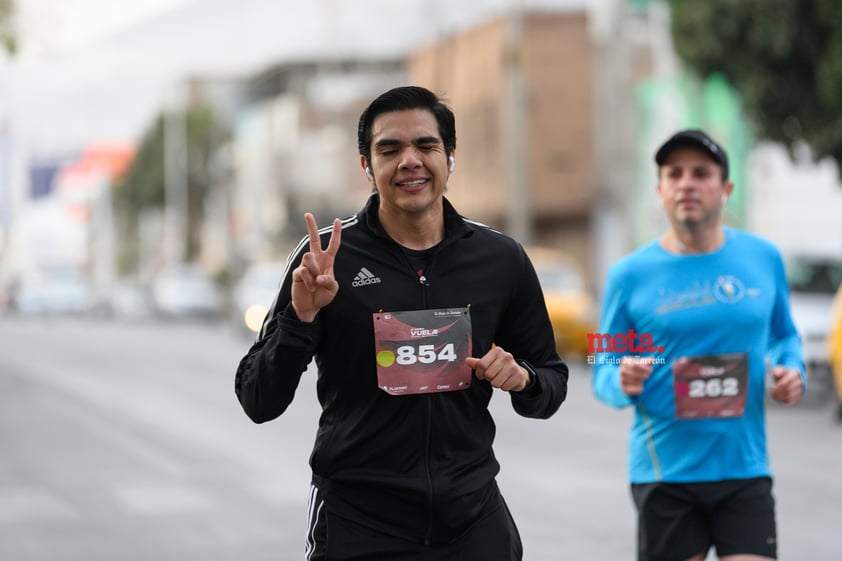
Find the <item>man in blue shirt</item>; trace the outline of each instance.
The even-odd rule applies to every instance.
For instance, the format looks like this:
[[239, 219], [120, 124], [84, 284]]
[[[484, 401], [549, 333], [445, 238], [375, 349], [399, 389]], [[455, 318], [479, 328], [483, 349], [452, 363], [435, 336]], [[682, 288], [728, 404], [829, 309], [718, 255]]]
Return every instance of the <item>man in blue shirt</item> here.
[[721, 211], [734, 187], [728, 176], [728, 156], [721, 146], [701, 130], [684, 130], [670, 137], [657, 152], [658, 178], [657, 190], [670, 225], [661, 237], [618, 261], [608, 272], [601, 315], [600, 335], [594, 342], [600, 352], [594, 355], [593, 389], [598, 399], [616, 408], [634, 407], [634, 418], [629, 439], [629, 478], [638, 516], [638, 561], [702, 561], [713, 545], [721, 561], [756, 561], [777, 558], [777, 543], [774, 500], [767, 451], [764, 404], [768, 371], [771, 377], [771, 397], [787, 405], [799, 401], [806, 384], [800, 341], [790, 316], [788, 292], [781, 255], [771, 243], [756, 236], [721, 225]]

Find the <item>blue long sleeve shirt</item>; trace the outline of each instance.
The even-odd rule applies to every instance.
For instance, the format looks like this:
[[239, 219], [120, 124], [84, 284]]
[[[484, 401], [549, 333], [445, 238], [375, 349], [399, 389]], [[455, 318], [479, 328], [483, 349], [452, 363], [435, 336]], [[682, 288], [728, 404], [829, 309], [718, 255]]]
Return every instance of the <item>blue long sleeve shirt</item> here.
[[[668, 252], [656, 241], [617, 261], [607, 276], [600, 321], [602, 351], [594, 354], [593, 389], [598, 399], [615, 408], [634, 407], [634, 416], [629, 438], [629, 478], [632, 483], [656, 482], [701, 482], [771, 475], [767, 451], [764, 404], [768, 365], [780, 365], [799, 369], [806, 388], [806, 380], [800, 340], [790, 315], [787, 283], [781, 255], [771, 243], [751, 234], [726, 228], [726, 243], [716, 251], [698, 255], [679, 255]], [[747, 373], [741, 378], [717, 374], [706, 380], [707, 371], [688, 384], [675, 374], [678, 365], [696, 357], [725, 355], [747, 357]], [[695, 394], [703, 398], [730, 392], [744, 394], [744, 409], [741, 414], [690, 418], [678, 414], [677, 401], [692, 402]], [[624, 354], [653, 358], [653, 369], [640, 396], [629, 397], [621, 390], [618, 362]], [[706, 370], [722, 374], [711, 366]]]

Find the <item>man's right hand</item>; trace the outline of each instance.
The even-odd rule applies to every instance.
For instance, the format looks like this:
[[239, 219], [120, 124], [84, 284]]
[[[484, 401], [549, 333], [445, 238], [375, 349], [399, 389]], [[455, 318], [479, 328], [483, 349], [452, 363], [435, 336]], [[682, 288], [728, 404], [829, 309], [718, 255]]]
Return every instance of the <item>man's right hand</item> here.
[[333, 275], [333, 264], [341, 242], [341, 222], [338, 218], [334, 220], [332, 233], [327, 248], [322, 250], [318, 228], [315, 219], [311, 213], [305, 213], [304, 217], [308, 230], [310, 251], [304, 254], [300, 264], [292, 273], [292, 284], [291, 293], [292, 305], [299, 319], [304, 322], [312, 322], [320, 309], [330, 303], [338, 292], [339, 286]]
[[624, 356], [621, 360], [619, 369], [621, 386], [622, 390], [629, 396], [635, 396], [642, 393], [644, 381], [650, 376], [654, 359], [650, 357], [640, 357]]

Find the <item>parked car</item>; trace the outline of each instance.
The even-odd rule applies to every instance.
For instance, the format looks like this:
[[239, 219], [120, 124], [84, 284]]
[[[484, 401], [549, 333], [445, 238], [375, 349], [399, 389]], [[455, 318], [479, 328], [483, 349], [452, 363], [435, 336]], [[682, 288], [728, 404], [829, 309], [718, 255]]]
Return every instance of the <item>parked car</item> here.
[[151, 292], [153, 309], [160, 316], [170, 318], [217, 318], [221, 316], [224, 310], [224, 297], [221, 289], [207, 272], [197, 266], [191, 265], [181, 265], [163, 270], [155, 278], [152, 284]]
[[107, 312], [112, 318], [122, 320], [131, 320], [147, 318], [153, 316], [153, 305], [151, 301], [151, 296], [148, 289], [138, 282], [127, 280], [118, 280], [111, 285], [107, 299]]
[[836, 414], [838, 419], [842, 422], [842, 285], [841, 283], [835, 294], [834, 301], [831, 310], [832, 319], [830, 337], [829, 335], [828, 356], [831, 366], [836, 396]]
[[0, 266], [0, 315], [9, 311], [10, 311], [13, 306], [14, 286], [14, 282], [11, 275], [5, 273]]
[[43, 314], [81, 314], [89, 312], [93, 306], [93, 297], [91, 288], [87, 280], [81, 272], [75, 269], [54, 269], [41, 271], [36, 275], [22, 280], [15, 290], [13, 296], [13, 305], [15, 310], [22, 314], [34, 315]]
[[278, 261], [268, 261], [255, 263], [248, 267], [243, 275], [236, 283], [233, 293], [235, 323], [238, 328], [245, 328], [247, 333], [257, 333], [260, 329], [278, 290], [285, 263]]
[[558, 250], [542, 247], [527, 247], [526, 251], [534, 265], [544, 294], [545, 303], [553, 327], [558, 353], [564, 359], [574, 358], [584, 359], [588, 351], [588, 334], [597, 331], [597, 315], [595, 301], [588, 289], [583, 274], [573, 260]]
[[797, 255], [786, 258], [786, 269], [790, 295], [790, 305], [793, 319], [802, 341], [808, 385], [808, 394], [820, 399], [833, 396], [831, 367], [827, 352], [832, 324], [832, 310], [834, 295], [842, 280], [842, 261], [832, 258]]

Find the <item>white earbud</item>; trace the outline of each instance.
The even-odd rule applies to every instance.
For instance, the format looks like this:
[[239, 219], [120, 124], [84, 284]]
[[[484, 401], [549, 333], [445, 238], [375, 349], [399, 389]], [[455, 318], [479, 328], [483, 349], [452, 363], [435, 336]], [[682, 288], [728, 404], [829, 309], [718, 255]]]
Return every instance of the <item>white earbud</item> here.
[[448, 159], [449, 163], [449, 171], [452, 173], [454, 171], [455, 167], [455, 158], [452, 156], [451, 155]]
[[727, 203], [728, 197], [725, 193], [721, 197], [721, 203], [723, 206]]
[[367, 166], [365, 169], [365, 173], [367, 177], [371, 182], [375, 182], [375, 179], [370, 167]]

